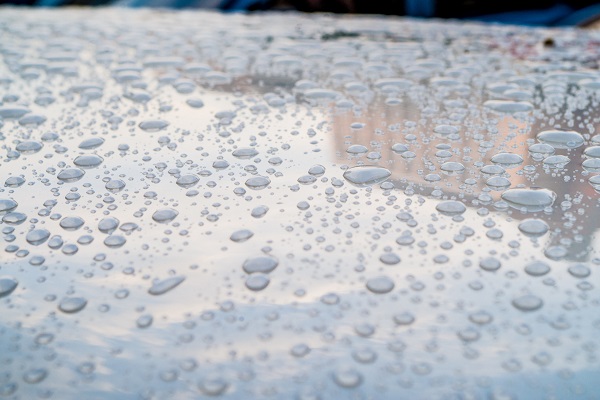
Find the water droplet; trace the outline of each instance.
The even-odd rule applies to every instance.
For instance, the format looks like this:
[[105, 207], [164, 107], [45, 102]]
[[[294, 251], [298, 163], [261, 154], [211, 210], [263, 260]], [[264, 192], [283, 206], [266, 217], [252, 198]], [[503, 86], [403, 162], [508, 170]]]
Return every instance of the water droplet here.
[[272, 257], [262, 256], [248, 259], [244, 262], [242, 267], [245, 272], [249, 274], [258, 273], [269, 273], [273, 271], [279, 264], [278, 260]]
[[464, 165], [458, 162], [453, 162], [449, 161], [451, 162], [446, 162], [441, 165], [440, 168], [443, 172], [449, 175], [462, 174], [465, 170], [465, 169]]
[[149, 132], [155, 132], [166, 128], [169, 124], [169, 123], [163, 120], [148, 120], [140, 123], [139, 126], [142, 130]]
[[26, 241], [31, 244], [36, 246], [41, 244], [45, 242], [50, 236], [50, 232], [48, 230], [44, 229], [37, 229], [31, 231], [27, 233], [26, 237]]
[[395, 314], [393, 317], [394, 322], [398, 325], [404, 326], [411, 325], [415, 320], [415, 318], [413, 314], [408, 312], [402, 312], [404, 313]]
[[531, 295], [526, 295], [516, 298], [512, 301], [512, 305], [519, 310], [524, 311], [534, 311], [540, 309], [543, 305], [543, 300], [538, 297]]
[[445, 215], [449, 215], [450, 216], [463, 214], [466, 210], [466, 206], [462, 203], [458, 201], [450, 200], [449, 201], [445, 201], [436, 205], [436, 210], [441, 213]]
[[264, 274], [257, 273], [250, 275], [247, 279], [245, 284], [247, 288], [253, 291], [260, 291], [264, 289], [268, 286], [270, 282], [270, 278]]
[[24, 373], [23, 378], [24, 381], [29, 384], [36, 384], [44, 380], [48, 375], [48, 371], [44, 368], [33, 368], [35, 369], [31, 369]]
[[548, 232], [549, 228], [547, 224], [543, 221], [538, 219], [526, 219], [519, 223], [518, 228], [521, 232], [529, 236], [541, 236]]
[[148, 291], [149, 294], [154, 295], [160, 295], [164, 294], [173, 289], [183, 282], [186, 278], [183, 276], [174, 276], [160, 281], [154, 282], [150, 289]]
[[168, 209], [164, 209], [158, 210], [152, 215], [152, 219], [157, 222], [160, 223], [167, 223], [173, 220], [177, 217], [179, 213], [176, 210], [167, 208]]
[[191, 174], [187, 175], [184, 175], [178, 178], [176, 182], [177, 185], [184, 188], [188, 188], [194, 185], [199, 181], [199, 177], [195, 175]]
[[122, 236], [118, 235], [111, 235], [107, 237], [106, 237], [104, 241], [104, 244], [108, 247], [113, 248], [117, 248], [121, 247], [126, 243], [126, 239]]
[[69, 169], [62, 170], [57, 176], [58, 179], [64, 182], [74, 182], [80, 180], [85, 174], [86, 173], [82, 170], [77, 168], [67, 168]]
[[0, 199], [0, 213], [8, 212], [13, 210], [18, 206], [17, 202], [11, 199]]
[[586, 265], [582, 264], [577, 264], [570, 266], [568, 269], [569, 274], [570, 274], [574, 277], [582, 279], [587, 277], [591, 274], [591, 270]]
[[480, 261], [479, 266], [484, 270], [490, 272], [498, 270], [501, 266], [501, 262], [496, 258], [492, 257], [488, 257]]
[[105, 188], [109, 191], [113, 193], [117, 193], [124, 189], [126, 185], [122, 180], [118, 179], [112, 179], [106, 183]]
[[138, 328], [143, 329], [147, 328], [151, 326], [153, 322], [153, 318], [152, 315], [147, 314], [139, 316], [137, 320], [136, 319], [136, 324]]
[[103, 162], [103, 158], [97, 155], [91, 154], [89, 155], [82, 155], [75, 158], [73, 162], [76, 166], [83, 168], [93, 168], [98, 166]]
[[498, 164], [506, 168], [514, 167], [519, 165], [523, 163], [523, 159], [520, 155], [512, 153], [500, 153], [495, 155], [491, 158], [491, 162]]
[[358, 155], [359, 154], [363, 154], [368, 152], [368, 150], [365, 146], [361, 145], [352, 145], [347, 148], [346, 152], [350, 154]]
[[240, 148], [233, 151], [232, 155], [237, 158], [244, 159], [249, 159], [258, 155], [258, 151], [254, 148]]
[[16, 150], [23, 154], [32, 154], [36, 153], [42, 149], [43, 148], [43, 144], [39, 142], [35, 141], [24, 141], [19, 143], [18, 143], [16, 147], [15, 146]]
[[368, 290], [374, 293], [380, 294], [384, 294], [392, 291], [394, 287], [394, 283], [389, 277], [385, 276], [380, 276], [378, 277], [372, 278], [367, 281], [366, 286]]
[[262, 218], [267, 213], [269, 209], [267, 206], [262, 206], [262, 205], [254, 208], [251, 212], [251, 216], [255, 218]]
[[337, 369], [333, 374], [333, 379], [335, 383], [339, 386], [343, 388], [354, 388], [358, 386], [362, 383], [363, 379], [362, 375], [357, 370], [350, 368]]
[[226, 392], [229, 387], [229, 383], [221, 377], [207, 377], [199, 382], [198, 387], [202, 393], [208, 396], [220, 396]]
[[544, 189], [510, 189], [501, 194], [501, 198], [512, 207], [520, 210], [524, 210], [528, 212], [536, 212], [544, 210], [547, 207], [552, 206], [556, 198], [556, 194], [550, 190]]
[[346, 180], [355, 185], [361, 187], [370, 186], [385, 181], [391, 176], [391, 172], [385, 168], [374, 166], [358, 166], [349, 169], [344, 172], [343, 176]]
[[550, 272], [550, 267], [548, 264], [541, 261], [535, 261], [526, 265], [524, 269], [527, 274], [533, 276], [542, 276]]
[[496, 112], [504, 114], [512, 114], [526, 112], [533, 110], [533, 106], [531, 103], [524, 101], [492, 100], [489, 100], [484, 103], [484, 107], [488, 108]]
[[300, 358], [305, 356], [310, 353], [311, 350], [310, 347], [305, 344], [298, 344], [294, 346], [293, 346], [289, 353], [295, 357]]
[[97, 137], [93, 137], [82, 141], [79, 146], [80, 149], [89, 150], [94, 149], [102, 145], [105, 141], [103, 138]]
[[389, 265], [393, 265], [398, 264], [401, 260], [399, 256], [397, 254], [393, 253], [384, 253], [384, 254], [380, 256], [380, 261], [385, 264]]
[[62, 228], [69, 231], [73, 231], [78, 229], [82, 227], [84, 224], [84, 220], [79, 217], [73, 216], [75, 217], [66, 217], [61, 220], [59, 224]]
[[246, 241], [251, 238], [254, 234], [252, 231], [246, 229], [242, 229], [235, 232], [230, 236], [230, 240], [237, 243], [241, 243]]
[[245, 183], [247, 187], [252, 188], [250, 189], [258, 190], [266, 188], [271, 182], [269, 178], [267, 177], [261, 176], [257, 176], [255, 177], [249, 178]]
[[76, 313], [82, 310], [87, 304], [87, 300], [81, 297], [67, 297], [62, 299], [58, 306], [59, 310], [65, 313]]
[[565, 167], [570, 161], [570, 160], [567, 156], [561, 155], [553, 155], [545, 158], [544, 158], [543, 162], [543, 166], [548, 168], [561, 169]]
[[556, 149], [570, 149], [579, 147], [584, 144], [584, 140], [583, 136], [579, 133], [574, 131], [569, 131], [547, 130], [549, 131], [544, 131], [537, 134], [537, 140], [543, 143], [550, 145]]
[[11, 277], [3, 276], [5, 277], [0, 277], [0, 298], [3, 297], [10, 295], [16, 288], [18, 286], [18, 282], [15, 278]]

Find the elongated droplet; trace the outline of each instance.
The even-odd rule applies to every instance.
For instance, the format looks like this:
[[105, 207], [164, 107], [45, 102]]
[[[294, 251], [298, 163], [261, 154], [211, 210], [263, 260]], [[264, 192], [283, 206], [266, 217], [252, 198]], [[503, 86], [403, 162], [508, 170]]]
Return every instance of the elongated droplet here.
[[156, 295], [160, 295], [164, 294], [173, 289], [180, 284], [185, 280], [185, 276], [177, 276], [169, 278], [157, 282], [153, 284], [151, 288], [148, 291], [149, 294]]

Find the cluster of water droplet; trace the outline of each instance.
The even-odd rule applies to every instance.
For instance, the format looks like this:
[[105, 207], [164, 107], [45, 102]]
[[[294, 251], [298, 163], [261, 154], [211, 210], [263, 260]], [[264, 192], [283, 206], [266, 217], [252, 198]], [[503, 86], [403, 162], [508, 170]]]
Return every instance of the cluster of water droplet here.
[[514, 398], [572, 398], [590, 395], [600, 363], [595, 338], [600, 330], [596, 239], [600, 206], [600, 136], [596, 135], [600, 97], [598, 33], [403, 20], [379, 17], [353, 19], [292, 14], [243, 15], [137, 10], [5, 10], [0, 15], [0, 88], [0, 166], [4, 184], [0, 191], [0, 216], [4, 247], [0, 255], [0, 398], [191, 398], [217, 395], [226, 398]]

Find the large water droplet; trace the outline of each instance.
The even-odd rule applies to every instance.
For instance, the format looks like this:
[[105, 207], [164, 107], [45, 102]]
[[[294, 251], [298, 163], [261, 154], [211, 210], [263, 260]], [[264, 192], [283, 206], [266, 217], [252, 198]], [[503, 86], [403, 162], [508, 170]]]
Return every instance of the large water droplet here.
[[149, 294], [154, 295], [160, 295], [164, 294], [173, 289], [183, 282], [186, 278], [183, 276], [176, 276], [172, 277], [159, 281], [155, 282], [148, 291]]
[[516, 298], [512, 301], [512, 305], [516, 308], [522, 311], [534, 311], [539, 309], [543, 306], [543, 302], [540, 298], [533, 295], [526, 295]]
[[549, 229], [548, 225], [544, 221], [537, 219], [526, 219], [519, 223], [518, 229], [525, 234], [531, 236], [541, 236], [545, 234]]
[[394, 287], [394, 283], [389, 277], [385, 276], [380, 276], [378, 277], [372, 278], [367, 281], [366, 286], [368, 290], [374, 293], [380, 294], [384, 294], [392, 291]]
[[39, 245], [43, 243], [50, 237], [50, 233], [48, 230], [44, 229], [36, 229], [27, 233], [26, 237], [26, 241], [31, 244], [34, 245]]
[[272, 257], [262, 256], [248, 259], [244, 262], [242, 267], [245, 272], [249, 274], [256, 273], [269, 273], [273, 271], [279, 264], [278, 260]]
[[574, 131], [569, 131], [547, 130], [549, 131], [544, 131], [537, 134], [537, 140], [543, 143], [550, 145], [556, 149], [570, 149], [579, 147], [584, 144], [584, 140], [583, 136], [579, 133]]
[[103, 158], [97, 155], [91, 154], [89, 155], [83, 155], [76, 157], [74, 161], [72, 162], [77, 166], [83, 168], [93, 168], [98, 166], [103, 162]]
[[152, 215], [152, 219], [157, 222], [160, 223], [167, 223], [173, 220], [177, 217], [179, 213], [176, 210], [167, 208], [168, 209], [164, 209], [158, 210]]
[[170, 124], [166, 121], [162, 120], [147, 120], [149, 121], [144, 121], [139, 124], [139, 127], [143, 130], [149, 132], [155, 132], [164, 129]]
[[73, 182], [77, 181], [82, 178], [85, 174], [86, 173], [82, 170], [77, 168], [71, 168], [63, 170], [57, 175], [58, 179], [64, 182]]
[[264, 274], [251, 274], [247, 279], [245, 284], [247, 288], [253, 291], [260, 291], [264, 289], [269, 285], [270, 281], [269, 277]]
[[87, 300], [81, 297], [67, 297], [62, 299], [58, 306], [59, 310], [65, 313], [75, 313], [81, 311], [87, 304]]
[[536, 212], [544, 210], [547, 207], [552, 206], [556, 198], [556, 194], [550, 190], [544, 189], [510, 189], [501, 194], [502, 199], [512, 207], [520, 210], [524, 210], [528, 212]]
[[7, 212], [14, 210], [18, 205], [19, 204], [15, 201], [11, 199], [0, 199], [0, 213]]
[[385, 168], [374, 166], [358, 166], [349, 169], [344, 172], [343, 176], [346, 180], [355, 185], [361, 187], [370, 186], [385, 181], [391, 176], [391, 172]]
[[18, 286], [18, 282], [15, 278], [6, 276], [2, 277], [0, 277], [0, 298], [3, 297], [10, 295], [16, 288]]
[[460, 215], [466, 211], [466, 207], [462, 202], [452, 200], [448, 200], [440, 203], [436, 206], [436, 210], [441, 213], [449, 216], [456, 215]]
[[247, 187], [252, 188], [250, 189], [258, 190], [266, 188], [271, 182], [269, 178], [267, 177], [261, 176], [257, 176], [255, 177], [249, 178], [245, 183]]

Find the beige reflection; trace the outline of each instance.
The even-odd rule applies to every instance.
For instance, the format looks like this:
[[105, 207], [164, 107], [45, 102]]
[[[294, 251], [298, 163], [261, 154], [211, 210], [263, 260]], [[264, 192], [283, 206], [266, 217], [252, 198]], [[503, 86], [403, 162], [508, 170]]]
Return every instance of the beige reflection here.
[[[531, 114], [524, 116], [515, 116], [494, 114], [484, 109], [479, 110], [481, 120], [474, 122], [471, 116], [454, 125], [460, 128], [460, 140], [454, 140], [434, 132], [435, 124], [431, 123], [431, 116], [426, 116], [427, 122], [418, 121], [424, 116], [417, 106], [405, 97], [402, 103], [391, 105], [380, 99], [361, 114], [356, 114], [350, 111], [333, 113], [332, 124], [335, 140], [335, 156], [349, 165], [377, 165], [387, 168], [392, 172], [391, 180], [401, 191], [410, 188], [417, 194], [430, 195], [436, 189], [441, 189], [445, 198], [458, 198], [474, 208], [485, 206], [494, 211], [493, 203], [501, 199], [501, 191], [488, 189], [485, 181], [491, 177], [481, 173], [475, 163], [492, 164], [491, 159], [497, 153], [508, 152], [520, 155], [524, 161], [521, 165], [505, 168], [512, 188], [519, 186], [550, 189], [558, 195], [552, 213], [525, 213], [512, 209], [508, 211], [511, 218], [518, 221], [528, 218], [541, 218], [549, 224], [552, 239], [547, 246], [562, 245], [569, 249], [568, 260], [588, 260], [594, 235], [598, 228], [597, 219], [600, 215], [598, 207], [598, 194], [587, 181], [588, 177], [582, 174], [583, 151], [585, 146], [570, 151], [558, 149], [555, 154], [568, 155], [571, 161], [564, 169], [555, 170], [544, 169], [542, 162], [534, 160], [528, 152], [528, 140], [533, 140], [540, 131], [551, 129], [543, 124], [544, 120], [535, 120]], [[466, 168], [464, 173], [456, 175], [445, 175], [439, 167], [446, 161], [461, 162]], [[391, 150], [394, 143], [404, 143], [415, 156], [409, 159]], [[441, 159], [435, 155], [439, 144], [449, 144], [453, 155], [449, 158]], [[369, 153], [353, 155], [346, 152], [350, 145], [364, 145]], [[441, 181], [429, 183], [424, 177], [430, 173], [440, 175]], [[570, 208], [561, 207], [566, 198], [576, 199]], [[380, 152], [381, 159], [368, 159], [370, 152]], [[357, 121], [365, 125], [361, 128], [352, 129], [351, 125]], [[486, 122], [497, 128], [495, 133], [488, 132]], [[411, 141], [404, 137], [409, 134], [415, 135], [416, 139]], [[491, 196], [492, 200], [486, 200], [481, 194]], [[475, 184], [465, 184], [468, 179], [474, 180]], [[480, 137], [475, 139], [475, 134], [484, 135], [483, 141]], [[524, 167], [533, 167], [534, 171], [527, 171]]]

